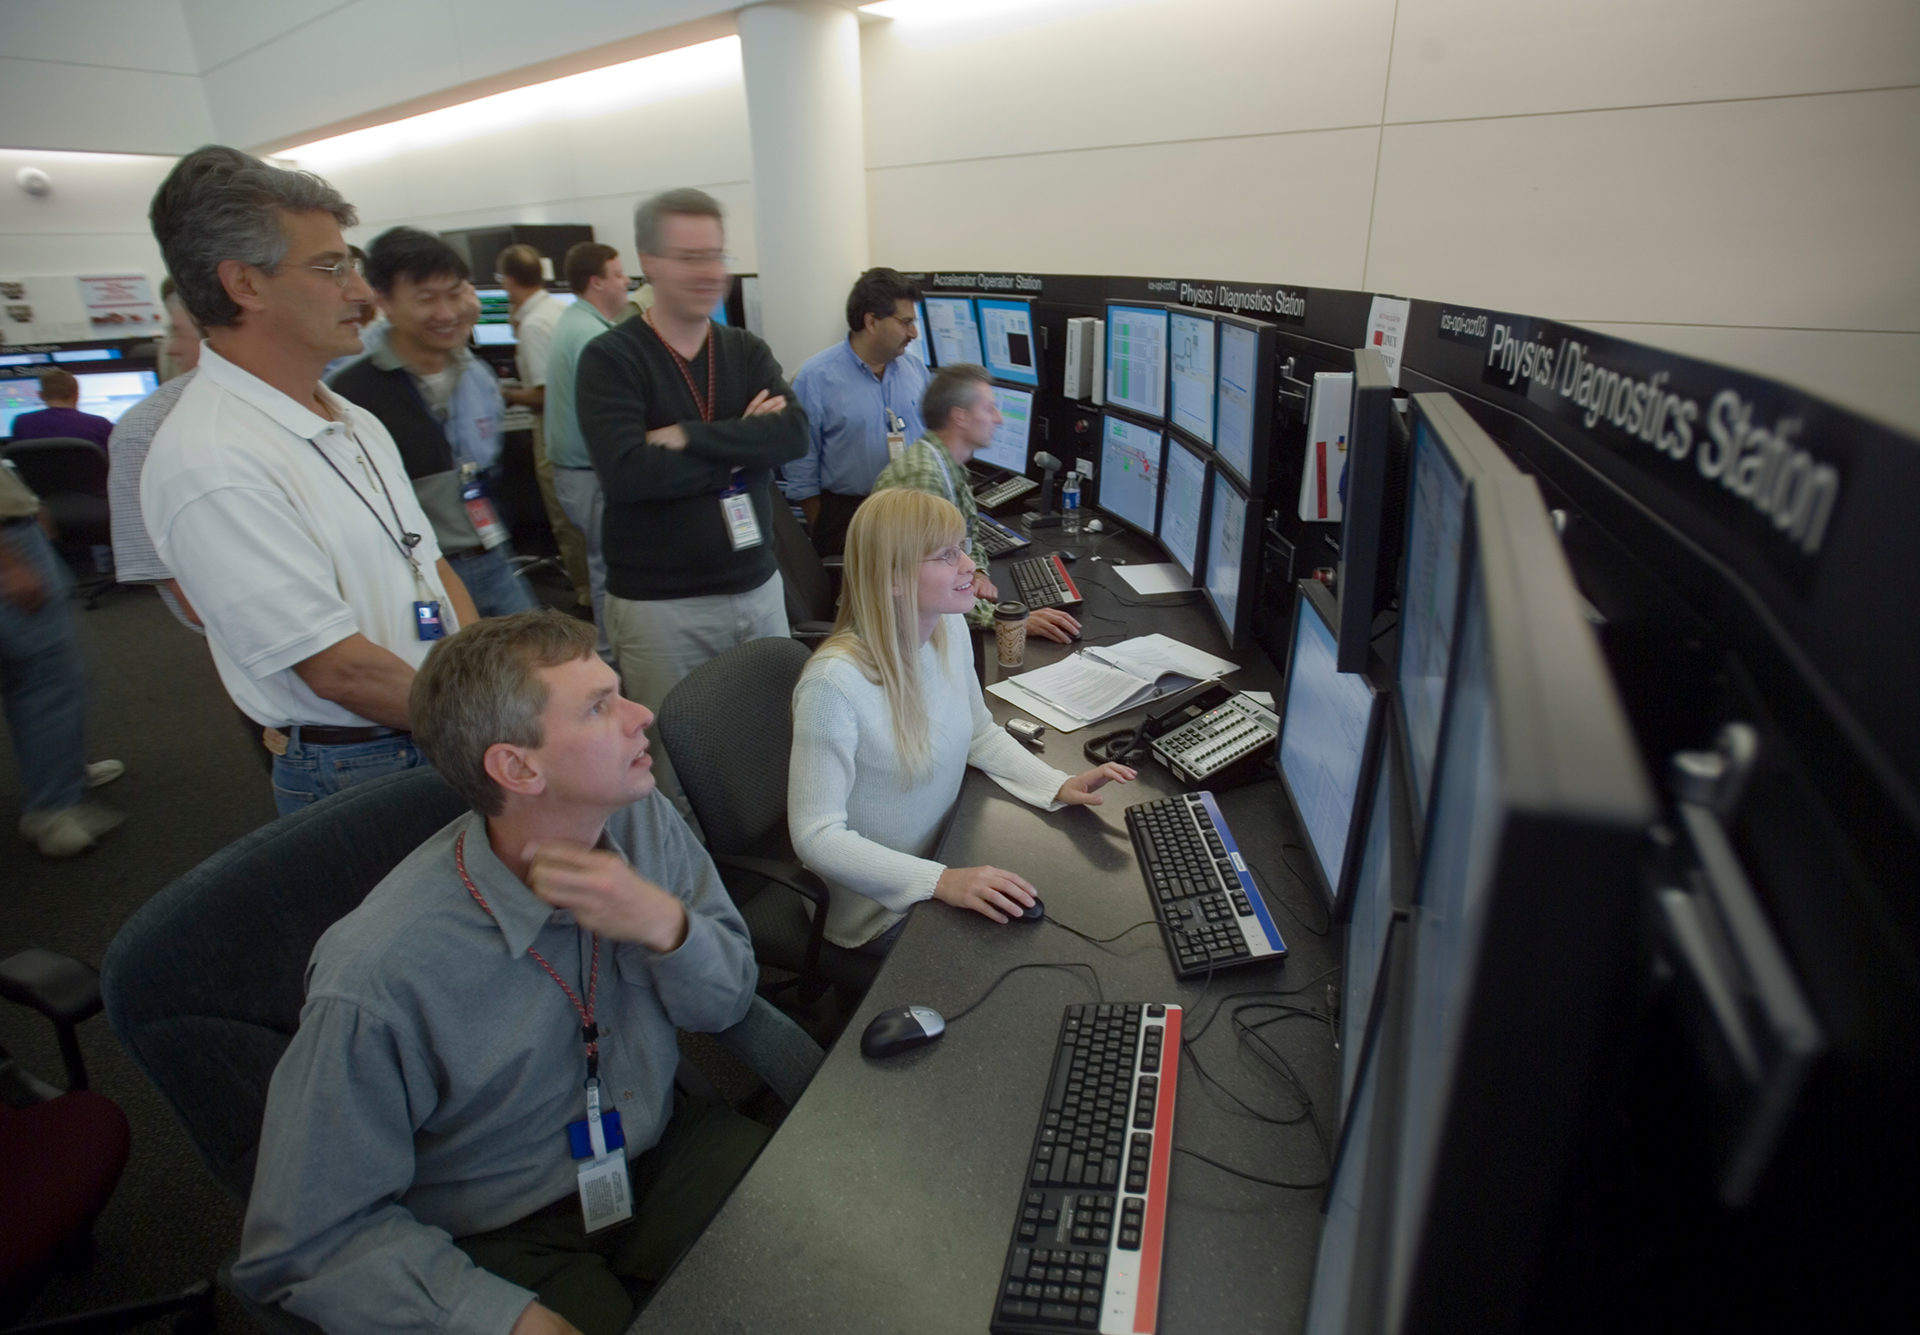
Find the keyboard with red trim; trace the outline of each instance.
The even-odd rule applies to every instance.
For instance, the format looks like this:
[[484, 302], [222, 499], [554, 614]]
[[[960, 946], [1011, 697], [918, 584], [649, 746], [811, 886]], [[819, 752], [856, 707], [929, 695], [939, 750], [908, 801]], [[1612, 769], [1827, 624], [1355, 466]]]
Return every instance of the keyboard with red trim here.
[[1070, 1330], [1151, 1335], [1156, 1327], [1182, 1013], [1176, 1004], [1079, 1004], [1066, 1009], [1010, 1252], [996, 1298], [991, 1330], [998, 1335], [1032, 1335]]
[[1009, 568], [1019, 598], [1031, 609], [1046, 607], [1064, 607], [1078, 604], [1083, 601], [1060, 556], [1056, 554], [1029, 557], [1013, 562]]

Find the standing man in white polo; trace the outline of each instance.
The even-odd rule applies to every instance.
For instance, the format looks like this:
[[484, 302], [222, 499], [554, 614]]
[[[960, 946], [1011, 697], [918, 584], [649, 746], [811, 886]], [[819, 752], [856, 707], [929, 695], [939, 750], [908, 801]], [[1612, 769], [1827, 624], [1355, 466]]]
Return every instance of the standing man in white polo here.
[[141, 504], [156, 548], [205, 626], [222, 683], [238, 707], [267, 731], [277, 809], [287, 815], [351, 784], [423, 763], [409, 732], [408, 695], [416, 668], [437, 638], [477, 619], [472, 603], [440, 554], [390, 435], [377, 419], [321, 386], [327, 362], [361, 350], [359, 315], [373, 295], [349, 252], [341, 229], [357, 221], [353, 207], [317, 176], [277, 169], [231, 147], [209, 146], [182, 158], [155, 196], [149, 218], [182, 301], [206, 334], [197, 375], [155, 436], [141, 479]]

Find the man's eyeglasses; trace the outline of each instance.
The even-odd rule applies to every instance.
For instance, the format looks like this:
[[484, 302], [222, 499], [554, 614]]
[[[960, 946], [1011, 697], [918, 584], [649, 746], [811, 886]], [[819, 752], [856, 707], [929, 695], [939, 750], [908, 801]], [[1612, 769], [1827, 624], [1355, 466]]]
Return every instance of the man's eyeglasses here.
[[351, 278], [365, 278], [365, 266], [362, 261], [349, 257], [340, 260], [331, 265], [310, 265], [306, 267], [326, 274], [343, 290], [347, 287]]
[[689, 267], [716, 267], [731, 268], [735, 258], [732, 254], [722, 251], [700, 251], [696, 252], [663, 252], [656, 257]]
[[922, 563], [942, 562], [950, 567], [957, 568], [963, 559], [970, 559], [970, 554], [963, 548], [956, 546], [952, 546], [937, 552], [924, 559]]

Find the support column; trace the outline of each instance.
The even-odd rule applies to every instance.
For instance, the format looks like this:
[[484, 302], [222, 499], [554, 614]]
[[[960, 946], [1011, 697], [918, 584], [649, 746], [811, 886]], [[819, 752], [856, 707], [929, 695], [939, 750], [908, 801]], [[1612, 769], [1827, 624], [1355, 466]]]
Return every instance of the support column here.
[[853, 279], [869, 265], [858, 17], [850, 7], [821, 0], [777, 0], [748, 6], [737, 14], [752, 143], [758, 267], [764, 335], [790, 378], [807, 357], [846, 336], [845, 301]]

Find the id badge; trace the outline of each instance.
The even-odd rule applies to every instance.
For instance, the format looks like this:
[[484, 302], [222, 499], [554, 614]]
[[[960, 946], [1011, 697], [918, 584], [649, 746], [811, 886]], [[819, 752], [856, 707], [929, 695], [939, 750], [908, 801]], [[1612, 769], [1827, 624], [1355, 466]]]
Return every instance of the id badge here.
[[441, 615], [441, 604], [436, 601], [415, 601], [414, 606], [418, 638], [422, 641], [436, 641], [444, 637], [445, 630]]
[[600, 1110], [598, 1080], [590, 1078], [587, 1084], [588, 1102], [587, 1133], [591, 1155], [577, 1165], [576, 1173], [585, 1233], [591, 1234], [631, 1218], [633, 1211], [627, 1160], [623, 1149], [609, 1144], [605, 1131], [615, 1128], [610, 1117], [603, 1122]]
[[484, 549], [490, 550], [508, 541], [510, 534], [499, 518], [487, 495], [484, 481], [476, 474], [462, 478], [462, 499], [469, 519], [482, 541]]
[[743, 492], [722, 494], [720, 504], [734, 551], [740, 551], [761, 545], [763, 538], [750, 496]]
[[890, 461], [898, 461], [903, 454], [906, 442], [904, 432], [895, 430], [888, 433], [886, 439]]

